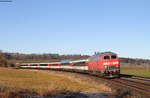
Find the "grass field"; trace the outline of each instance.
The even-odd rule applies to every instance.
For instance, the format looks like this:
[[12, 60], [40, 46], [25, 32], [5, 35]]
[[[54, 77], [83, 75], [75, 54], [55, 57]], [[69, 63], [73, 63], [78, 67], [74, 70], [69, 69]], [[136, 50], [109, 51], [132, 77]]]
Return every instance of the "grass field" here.
[[150, 77], [150, 69], [143, 68], [133, 67], [121, 67], [121, 73], [124, 74], [128, 74], [140, 76]]
[[[97, 85], [93, 83], [89, 83], [88, 81], [81, 81], [78, 79], [72, 78], [58, 74], [47, 72], [49, 71], [45, 71], [29, 70], [18, 69], [6, 68], [1, 68], [0, 66], [0, 92], [18, 92], [16, 91], [26, 90], [30, 92], [35, 92], [41, 95], [45, 93], [46, 92], [53, 93], [59, 91], [68, 91], [66, 90], [73, 91], [110, 91], [110, 88], [109, 88], [103, 84], [101, 84]], [[1, 93], [0, 94], [1, 96]]]

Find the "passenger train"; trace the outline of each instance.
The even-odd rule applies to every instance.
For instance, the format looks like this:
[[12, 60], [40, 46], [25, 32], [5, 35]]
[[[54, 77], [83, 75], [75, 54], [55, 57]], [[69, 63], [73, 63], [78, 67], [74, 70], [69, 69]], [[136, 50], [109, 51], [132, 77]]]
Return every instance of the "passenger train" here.
[[108, 77], [119, 77], [120, 73], [120, 62], [118, 57], [116, 53], [110, 52], [105, 52], [101, 53], [98, 53], [92, 56], [87, 59], [83, 60], [76, 60], [72, 61], [68, 60], [64, 60], [60, 62], [43, 63], [24, 63], [20, 64], [20, 68], [24, 68], [41, 69], [48, 69], [63, 70], [67, 71], [82, 72], [91, 74], [95, 74], [99, 76]]

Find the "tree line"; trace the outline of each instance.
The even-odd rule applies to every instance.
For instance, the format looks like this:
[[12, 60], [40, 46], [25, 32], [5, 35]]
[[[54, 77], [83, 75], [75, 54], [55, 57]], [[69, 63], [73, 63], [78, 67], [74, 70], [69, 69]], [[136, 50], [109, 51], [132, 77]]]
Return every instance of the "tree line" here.
[[[21, 62], [25, 62], [29, 61], [32, 62], [36, 62], [38, 61], [43, 62], [47, 61], [48, 62], [59, 61], [67, 59], [70, 60], [85, 59], [89, 57], [89, 55], [74, 54], [72, 55], [62, 55], [50, 53], [48, 54], [28, 54], [16, 53], [12, 53], [4, 52], [0, 51], [0, 66], [15, 66], [16, 63]], [[120, 58], [121, 63], [127, 63], [139, 65], [145, 64], [149, 64], [150, 66], [150, 60], [144, 59], [140, 59], [124, 58]]]
[[137, 65], [148, 64], [150, 65], [150, 60], [146, 59], [141, 59], [135, 58], [137, 59], [129, 58], [120, 58], [121, 63], [128, 63]]
[[73, 60], [80, 59], [84, 59], [90, 57], [87, 55], [66, 55], [52, 54], [27, 54], [13, 53], [3, 53], [5, 59], [6, 58], [8, 60], [49, 60], [54, 59], [58, 60], [69, 59]]
[[0, 51], [0, 66], [11, 66], [17, 63], [21, 63], [32, 62], [51, 62], [65, 60], [67, 59], [70, 60], [85, 59], [89, 57], [88, 55], [75, 54], [69, 55], [61, 55], [52, 53], [44, 54], [30, 54], [16, 53], [12, 53], [4, 52]]

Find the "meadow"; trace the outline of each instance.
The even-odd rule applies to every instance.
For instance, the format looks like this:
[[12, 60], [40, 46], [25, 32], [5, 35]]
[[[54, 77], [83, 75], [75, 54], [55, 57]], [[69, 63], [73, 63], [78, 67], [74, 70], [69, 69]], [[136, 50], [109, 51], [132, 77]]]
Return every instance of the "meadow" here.
[[55, 73], [48, 72], [48, 71], [30, 70], [20, 69], [4, 68], [0, 67], [0, 96], [7, 94], [6, 95], [10, 92], [14, 92], [27, 91], [31, 93], [35, 93], [39, 95], [43, 95], [48, 93], [49, 94], [53, 94], [64, 91], [110, 91], [110, 88], [109, 88], [103, 84], [99, 84], [99, 85], [92, 83], [87, 82], [89, 81], [81, 81], [80, 79], [71, 77], [67, 77], [67, 76]]
[[120, 69], [122, 74], [126, 74], [135, 75], [139, 76], [150, 77], [150, 68], [148, 65], [148, 67], [144, 65], [142, 66], [143, 65], [139, 66], [135, 66], [134, 64], [121, 64], [121, 69]]

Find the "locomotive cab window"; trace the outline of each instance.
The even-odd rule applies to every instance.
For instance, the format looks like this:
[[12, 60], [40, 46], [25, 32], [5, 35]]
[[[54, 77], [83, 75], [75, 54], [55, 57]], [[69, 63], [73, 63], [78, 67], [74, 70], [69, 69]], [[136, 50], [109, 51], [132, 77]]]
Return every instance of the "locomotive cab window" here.
[[116, 55], [112, 55], [111, 58], [112, 59], [116, 59], [118, 57]]
[[110, 59], [110, 57], [108, 56], [104, 56], [105, 61], [106, 60]]

